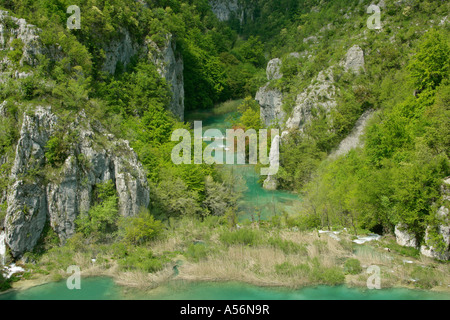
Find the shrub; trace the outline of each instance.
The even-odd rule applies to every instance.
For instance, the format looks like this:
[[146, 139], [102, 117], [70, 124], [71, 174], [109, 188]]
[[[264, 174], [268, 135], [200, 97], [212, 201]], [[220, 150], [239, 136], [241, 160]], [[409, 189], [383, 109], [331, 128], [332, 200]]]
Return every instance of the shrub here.
[[67, 157], [67, 146], [68, 148], [66, 141], [62, 138], [58, 136], [52, 136], [48, 141], [45, 148], [46, 152], [45, 151], [45, 156], [48, 162], [49, 163], [53, 166], [60, 165], [64, 163], [64, 162]]
[[344, 272], [346, 272], [348, 274], [354, 274], [352, 275], [358, 274], [362, 272], [362, 268], [359, 260], [358, 259], [350, 258], [351, 259], [347, 259], [344, 265]]
[[0, 292], [3, 291], [7, 290], [11, 288], [11, 284], [9, 280], [5, 278], [1, 272], [0, 273]]
[[166, 260], [157, 257], [153, 255], [152, 251], [146, 248], [138, 247], [133, 250], [127, 250], [128, 254], [123, 258], [118, 261], [120, 267], [125, 270], [138, 270], [150, 273], [157, 272], [163, 269]]
[[269, 238], [268, 243], [272, 246], [281, 250], [286, 254], [300, 254], [305, 255], [307, 254], [307, 250], [305, 246], [306, 245], [300, 245], [289, 240], [284, 240], [279, 237], [273, 237]]
[[309, 266], [305, 264], [301, 264], [296, 266], [288, 262], [283, 262], [285, 263], [275, 265], [275, 270], [276, 274], [285, 276], [294, 277], [292, 276], [308, 275], [310, 272], [310, 268]]
[[89, 210], [89, 212], [80, 214], [75, 221], [78, 231], [82, 233], [86, 236], [93, 234], [99, 236], [115, 231], [117, 227], [117, 221], [119, 217], [117, 204], [118, 200], [113, 182], [108, 180], [108, 182], [97, 184], [95, 190], [97, 204], [93, 205]]
[[312, 274], [312, 279], [314, 279], [316, 283], [317, 282], [328, 285], [338, 285], [344, 283], [345, 279], [345, 276], [341, 269], [337, 267], [333, 267], [331, 268], [325, 268], [313, 269]]
[[155, 220], [148, 210], [142, 209], [137, 217], [123, 217], [119, 218], [119, 232], [123, 237], [126, 242], [137, 245], [142, 244], [155, 239], [162, 233], [163, 227], [161, 221]]
[[423, 289], [430, 289], [438, 285], [441, 280], [438, 273], [432, 269], [419, 266], [415, 266], [413, 270], [410, 274], [411, 278], [416, 280], [414, 284], [415, 284], [416, 287]]
[[190, 244], [185, 254], [186, 257], [191, 261], [197, 262], [201, 260], [206, 258], [211, 251], [210, 250], [206, 245], [200, 243], [196, 244]]
[[310, 281], [317, 284], [336, 285], [342, 284], [345, 280], [345, 276], [342, 270], [337, 267], [333, 267], [329, 268], [322, 266], [317, 258], [314, 258], [311, 262], [312, 268], [309, 277]]
[[255, 230], [244, 228], [245, 229], [241, 229], [234, 231], [225, 231], [225, 232], [221, 234], [220, 239], [224, 244], [231, 245], [239, 244], [251, 246], [257, 244], [259, 241], [259, 234]]

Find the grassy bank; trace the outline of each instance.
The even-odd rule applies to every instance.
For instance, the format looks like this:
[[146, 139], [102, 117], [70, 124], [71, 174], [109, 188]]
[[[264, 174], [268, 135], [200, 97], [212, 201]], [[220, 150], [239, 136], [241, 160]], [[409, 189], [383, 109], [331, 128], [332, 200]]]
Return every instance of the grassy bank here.
[[31, 257], [32, 262], [24, 265], [28, 271], [22, 277], [27, 280], [14, 283], [13, 288], [27, 288], [23, 283], [34, 284], [60, 280], [68, 276], [66, 270], [69, 265], [76, 265], [80, 267], [83, 276], [112, 276], [118, 284], [146, 290], [155, 288], [174, 278], [191, 281], [236, 281], [261, 286], [274, 286], [297, 288], [314, 285], [339, 285], [344, 284], [354, 287], [366, 287], [368, 278], [367, 267], [375, 265], [381, 268], [381, 288], [402, 287], [444, 291], [449, 291], [450, 279], [450, 269], [448, 263], [438, 262], [422, 256], [410, 256], [404, 251], [397, 251], [392, 238], [388, 237], [362, 245], [352, 243], [353, 236], [344, 232], [339, 234], [340, 241], [316, 231], [299, 231], [295, 228], [289, 228], [282, 222], [277, 221], [276, 227], [270, 221], [259, 224], [248, 224], [237, 229], [230, 229], [225, 220], [215, 217], [209, 217], [202, 222], [187, 218], [180, 220], [172, 220], [162, 237], [146, 245], [138, 246], [129, 246], [123, 243], [95, 244], [76, 236], [63, 247], [55, 247], [38, 257]]

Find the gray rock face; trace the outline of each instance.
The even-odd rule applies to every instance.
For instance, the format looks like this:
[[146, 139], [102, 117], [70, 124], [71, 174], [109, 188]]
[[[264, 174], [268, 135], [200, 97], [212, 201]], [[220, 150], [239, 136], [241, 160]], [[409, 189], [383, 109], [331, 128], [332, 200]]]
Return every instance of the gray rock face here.
[[[213, 12], [217, 17], [220, 21], [228, 21], [231, 17], [232, 13], [236, 13], [235, 14], [239, 13], [240, 9], [241, 9], [239, 5], [238, 0], [210, 0], [209, 2], [212, 10]], [[242, 22], [242, 13], [241, 15], [241, 24]]]
[[104, 46], [105, 56], [105, 60], [102, 67], [102, 71], [112, 74], [116, 72], [117, 65], [120, 61], [125, 68], [130, 62], [132, 57], [139, 53], [140, 48], [137, 44], [132, 41], [130, 34], [127, 29], [121, 29], [119, 38], [113, 40]]
[[341, 142], [337, 150], [329, 156], [333, 158], [343, 155], [347, 154], [349, 151], [358, 147], [362, 147], [362, 142], [361, 144], [360, 138], [363, 134], [368, 122], [373, 116], [373, 110], [368, 110], [359, 118], [354, 128], [350, 134]]
[[407, 230], [407, 226], [401, 223], [395, 227], [395, 232], [396, 240], [399, 245], [408, 247], [412, 247], [416, 248], [417, 246], [417, 241], [414, 235], [408, 232]]
[[359, 46], [355, 45], [354, 46], [350, 48], [346, 55], [346, 57], [342, 64], [343, 65], [345, 70], [347, 71], [351, 71], [357, 74], [361, 72], [362, 69], [363, 71], [365, 66], [364, 53], [363, 51]]
[[269, 81], [274, 80], [281, 79], [283, 76], [282, 72], [281, 74], [282, 60], [278, 58], [276, 58], [269, 61], [266, 70], [267, 78]]
[[[420, 250], [423, 255], [436, 259], [441, 260], [450, 260], [450, 210], [447, 206], [450, 199], [450, 176], [444, 180], [444, 182], [441, 187], [441, 191], [442, 199], [444, 204], [437, 210], [436, 217], [437, 225], [433, 226], [428, 226], [425, 236], [424, 240], [424, 244], [421, 246]], [[443, 242], [441, 244], [444, 248], [444, 250], [438, 250], [431, 241], [430, 233], [431, 233], [433, 227]]]
[[119, 61], [125, 67], [129, 64], [133, 56], [138, 55], [148, 55], [149, 60], [157, 66], [159, 75], [166, 79], [172, 94], [172, 98], [169, 106], [169, 110], [182, 121], [184, 120], [184, 81], [183, 72], [184, 66], [182, 56], [176, 52], [176, 45], [170, 34], [167, 35], [165, 45], [161, 48], [151, 40], [147, 40], [144, 46], [140, 47], [137, 43], [133, 42], [129, 32], [125, 29], [121, 29], [121, 36], [117, 39], [110, 42], [104, 47], [106, 59], [103, 65], [102, 70], [111, 74], [115, 73]]
[[285, 113], [282, 109], [282, 102], [283, 96], [281, 92], [277, 89], [270, 89], [270, 82], [263, 87], [260, 88], [255, 97], [255, 100], [259, 103], [260, 107], [261, 119], [265, 126], [269, 126], [275, 122], [281, 125], [285, 117]]
[[45, 148], [58, 122], [57, 117], [52, 113], [50, 108], [37, 107], [34, 114], [25, 114], [10, 179], [16, 182], [10, 187], [7, 198], [8, 209], [5, 221], [6, 241], [14, 257], [19, 257], [25, 252], [33, 249], [40, 237], [47, 220], [63, 242], [75, 232], [75, 219], [82, 212], [87, 212], [92, 204], [92, 194], [96, 184], [112, 180], [118, 195], [119, 215], [130, 216], [137, 214], [141, 207], [147, 207], [149, 202], [149, 192], [146, 175], [134, 152], [127, 141], [118, 140], [113, 135], [109, 135], [99, 125], [93, 126], [82, 111], [70, 129], [79, 131], [78, 139], [70, 146], [69, 155], [65, 162], [47, 182], [39, 171], [45, 170]]
[[185, 97], [184, 88], [184, 78], [183, 73], [184, 65], [182, 55], [177, 54], [175, 41], [172, 40], [172, 35], [167, 35], [166, 42], [163, 48], [160, 48], [153, 42], [149, 40], [147, 44], [149, 48], [149, 59], [158, 67], [158, 71], [161, 77], [165, 78], [172, 92], [172, 98], [170, 103], [169, 110], [176, 116], [183, 121], [184, 119], [184, 101]]
[[[19, 39], [23, 45], [22, 50], [22, 56], [19, 61], [19, 66], [29, 65], [35, 67], [38, 63], [37, 56], [40, 54], [48, 53], [42, 44], [39, 35], [42, 31], [35, 26], [27, 23], [24, 19], [20, 19], [13, 17], [6, 11], [0, 10], [0, 51], [8, 51], [13, 50], [12, 44], [15, 39]], [[6, 55], [0, 62], [0, 82], [4, 82], [6, 78], [24, 78], [30, 75], [31, 73], [18, 72], [16, 69], [17, 67]]]
[[[269, 162], [272, 168], [273, 167], [278, 167], [279, 165], [279, 160], [280, 144], [281, 140], [279, 135], [278, 137], [278, 135], [273, 138], [273, 141], [271, 145], [271, 149], [269, 155]], [[272, 175], [268, 175], [266, 179], [263, 184], [263, 188], [269, 190], [276, 190], [278, 186], [278, 182], [276, 178]]]
[[286, 115], [282, 108], [283, 101], [283, 96], [281, 91], [277, 89], [272, 87], [272, 81], [277, 80], [282, 78], [281, 68], [282, 64], [282, 59], [276, 58], [269, 61], [267, 66], [266, 71], [267, 78], [269, 82], [264, 86], [260, 88], [256, 94], [255, 99], [260, 105], [261, 120], [266, 127], [273, 124], [277, 124], [281, 126]]
[[292, 113], [286, 124], [287, 130], [293, 130], [298, 129], [303, 132], [304, 124], [312, 120], [312, 112], [315, 107], [318, 111], [321, 109], [328, 113], [331, 109], [336, 107], [336, 94], [337, 90], [334, 84], [333, 72], [332, 68], [320, 72], [317, 78], [313, 79], [310, 86], [307, 89], [297, 96], [296, 103]]

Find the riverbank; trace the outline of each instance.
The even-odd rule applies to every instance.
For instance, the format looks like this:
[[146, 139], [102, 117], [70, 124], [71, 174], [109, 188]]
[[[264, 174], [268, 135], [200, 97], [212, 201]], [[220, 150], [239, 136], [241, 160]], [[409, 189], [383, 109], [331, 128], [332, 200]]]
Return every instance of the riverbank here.
[[[269, 222], [255, 223], [242, 226], [237, 230], [230, 230], [228, 226], [215, 220], [197, 221], [190, 219], [185, 219], [177, 223], [173, 222], [165, 237], [151, 243], [145, 249], [151, 251], [153, 259], [169, 257], [161, 268], [152, 272], [142, 269], [126, 267], [118, 251], [129, 250], [125, 256], [129, 258], [133, 253], [131, 248], [118, 249], [117, 244], [86, 247], [78, 252], [62, 249], [51, 251], [34, 264], [24, 266], [32, 271], [26, 279], [13, 283], [13, 290], [23, 290], [52, 281], [59, 281], [70, 276], [66, 272], [68, 265], [76, 265], [80, 267], [82, 277], [111, 277], [120, 286], [147, 291], [163, 286], [173, 280], [181, 280], [191, 282], [236, 282], [262, 287], [282, 287], [294, 290], [319, 285], [344, 286], [356, 288], [367, 288], [367, 281], [370, 275], [366, 272], [370, 266], [378, 266], [380, 270], [380, 284], [382, 289], [395, 288], [422, 289], [439, 292], [450, 292], [450, 272], [448, 263], [440, 262], [421, 256], [409, 256], [395, 250], [394, 239], [388, 236], [362, 245], [352, 242], [354, 236], [344, 231], [333, 237], [329, 234], [316, 231], [300, 231], [296, 229], [273, 225]], [[349, 260], [357, 261], [355, 270], [349, 270]]]

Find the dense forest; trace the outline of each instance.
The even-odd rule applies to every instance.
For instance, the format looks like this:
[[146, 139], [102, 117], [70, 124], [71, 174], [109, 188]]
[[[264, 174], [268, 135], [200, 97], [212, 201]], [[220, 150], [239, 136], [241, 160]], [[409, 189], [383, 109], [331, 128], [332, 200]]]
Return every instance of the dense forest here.
[[[36, 247], [25, 255], [29, 261], [36, 261], [49, 252], [62, 265], [71, 260], [70, 252], [102, 252], [119, 259], [123, 269], [159, 270], [180, 251], [155, 256], [147, 245], [156, 239], [167, 238], [176, 227], [188, 221], [203, 221], [207, 226], [219, 225], [234, 230], [238, 219], [239, 181], [214, 165], [173, 165], [170, 152], [177, 143], [170, 140], [173, 130], [192, 127], [170, 111], [171, 87], [151, 58], [153, 52], [141, 48], [163, 48], [170, 39], [183, 62], [184, 113], [208, 109], [231, 100], [241, 100], [233, 126], [245, 129], [259, 129], [265, 127], [255, 95], [266, 82], [266, 65], [273, 58], [282, 58], [281, 77], [269, 85], [283, 93], [282, 108], [287, 118], [269, 126], [282, 129], [295, 107], [296, 99], [323, 70], [333, 70], [333, 84], [338, 90], [335, 108], [328, 112], [313, 107], [311, 120], [300, 130], [291, 130], [281, 143], [280, 170], [276, 176], [278, 188], [296, 193], [304, 200], [294, 217], [280, 211], [271, 223], [280, 226], [279, 216], [284, 216], [283, 225], [300, 230], [348, 228], [354, 236], [367, 232], [392, 235], [396, 226], [402, 224], [416, 237], [418, 245], [428, 243], [444, 253], [450, 249], [439, 229], [439, 207], [449, 207], [448, 198], [442, 196], [442, 181], [450, 175], [450, 29], [447, 19], [450, 3], [438, 0], [382, 1], [382, 29], [372, 30], [367, 27], [369, 1], [269, 0], [237, 0], [238, 9], [230, 12], [227, 20], [219, 19], [207, 0], [81, 0], [74, 3], [70, 0], [0, 0], [0, 9], [8, 11], [1, 22], [6, 31], [18, 28], [10, 17], [20, 18], [41, 29], [39, 37], [47, 53], [37, 54], [34, 66], [24, 62], [23, 42], [17, 38], [0, 52], [4, 74], [9, 70], [30, 75], [22, 78], [2, 77], [0, 84], [0, 101], [4, 101], [0, 121], [1, 193], [0, 221], [7, 216], [7, 190], [14, 182], [9, 179], [24, 117], [36, 106], [50, 105], [60, 121], [45, 146], [45, 165], [24, 174], [24, 181], [53, 182], [71, 154], [71, 147], [79, 140], [79, 132], [70, 126], [82, 111], [108, 132], [130, 143], [145, 171], [150, 194], [150, 204], [136, 216], [124, 217], [119, 214], [117, 192], [112, 180], [96, 184], [90, 208], [75, 219], [75, 234], [67, 241], [61, 241], [47, 221]], [[341, 157], [329, 157], [367, 110], [374, 112], [363, 135], [364, 145]], [[123, 38], [126, 33], [138, 49], [125, 64], [118, 60], [113, 73], [105, 71], [105, 46]], [[355, 43], [363, 49], [365, 61], [364, 72], [354, 73], [345, 70], [339, 63]], [[78, 5], [81, 13], [81, 29], [67, 29], [67, 7]], [[240, 234], [227, 231], [220, 238], [229, 244], [254, 240], [254, 233]], [[208, 253], [194, 246], [187, 246], [186, 254], [196, 261]], [[80, 153], [77, 163], [85, 161]]]

